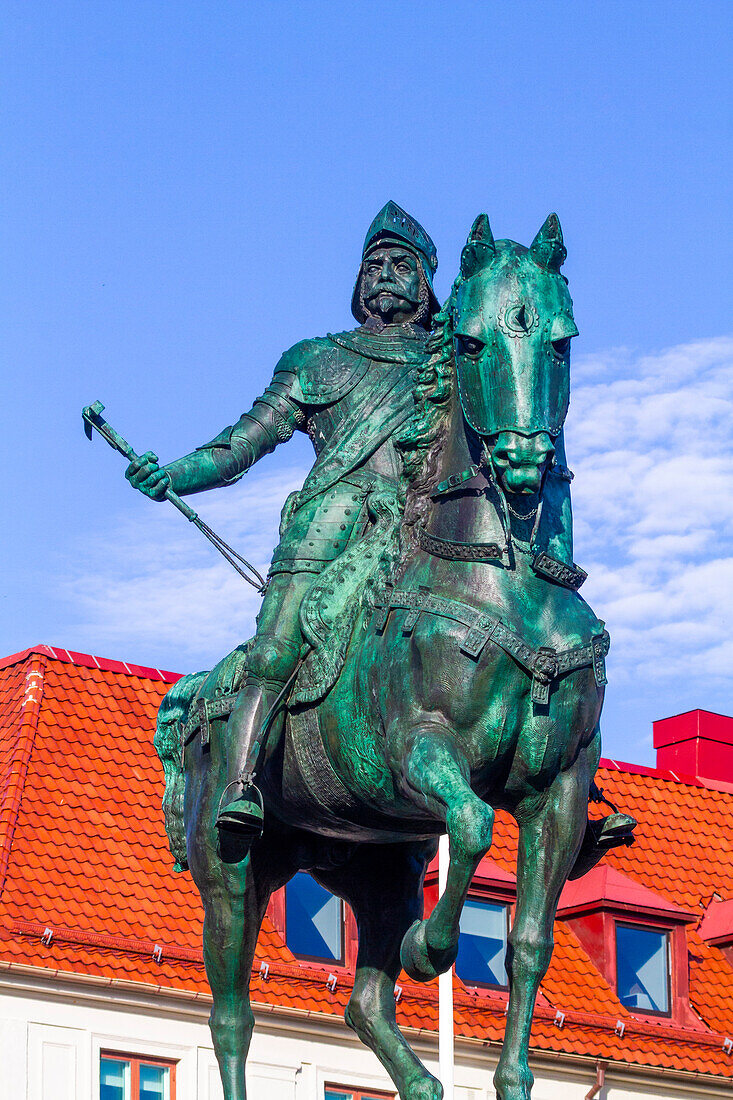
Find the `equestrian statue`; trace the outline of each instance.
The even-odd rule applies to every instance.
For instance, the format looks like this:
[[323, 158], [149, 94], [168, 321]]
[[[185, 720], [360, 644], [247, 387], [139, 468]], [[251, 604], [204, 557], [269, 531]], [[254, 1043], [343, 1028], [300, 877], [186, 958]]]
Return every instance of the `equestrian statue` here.
[[[611, 846], [633, 842], [634, 820], [621, 812], [589, 819], [588, 800], [604, 800], [595, 783], [609, 634], [577, 591], [587, 575], [573, 562], [570, 484], [562, 436], [569, 398], [570, 341], [577, 333], [566, 278], [559, 272], [566, 254], [558, 218], [550, 214], [529, 248], [508, 240], [495, 241], [485, 214], [476, 219], [463, 250], [459, 275], [442, 310], [432, 288], [437, 259], [434, 243], [418, 223], [390, 201], [367, 232], [352, 302], [357, 329], [299, 343], [283, 355], [265, 392], [239, 421], [192, 454], [161, 467], [152, 451], [131, 461], [126, 476], [136, 488], [157, 501], [230, 484], [297, 430], [310, 434], [317, 459], [301, 490], [287, 499], [255, 635], [209, 672], [183, 677], [161, 703], [155, 743], [165, 769], [165, 824], [178, 870], [189, 867], [204, 904], [204, 959], [213, 997], [210, 1025], [226, 1100], [245, 1100], [245, 1061], [254, 1021], [248, 990], [258, 933], [270, 896], [301, 869], [348, 903], [356, 916], [360, 945], [346, 1021], [379, 1058], [404, 1100], [439, 1100], [443, 1088], [419, 1061], [396, 1024], [394, 988], [401, 966], [416, 981], [429, 981], [452, 966], [457, 954], [460, 916], [473, 874], [490, 847], [495, 809], [506, 809], [518, 822], [517, 902], [506, 960], [509, 997], [505, 1038], [494, 1080], [500, 1100], [530, 1100], [528, 1048], [535, 997], [551, 958], [556, 905], [566, 879], [586, 873]], [[423, 877], [442, 833], [449, 836], [450, 859], [446, 889], [427, 919], [423, 919]]]

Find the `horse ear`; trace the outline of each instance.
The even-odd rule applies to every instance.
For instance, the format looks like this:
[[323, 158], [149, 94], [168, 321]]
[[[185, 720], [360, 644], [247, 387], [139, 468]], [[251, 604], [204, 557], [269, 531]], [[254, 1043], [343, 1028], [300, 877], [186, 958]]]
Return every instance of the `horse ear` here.
[[461, 275], [466, 279], [471, 277], [488, 265], [496, 254], [496, 246], [487, 215], [482, 213], [475, 219], [461, 255]]
[[530, 253], [535, 262], [541, 267], [557, 273], [566, 259], [567, 251], [564, 245], [562, 231], [557, 213], [551, 213], [546, 220], [534, 239], [530, 247]]

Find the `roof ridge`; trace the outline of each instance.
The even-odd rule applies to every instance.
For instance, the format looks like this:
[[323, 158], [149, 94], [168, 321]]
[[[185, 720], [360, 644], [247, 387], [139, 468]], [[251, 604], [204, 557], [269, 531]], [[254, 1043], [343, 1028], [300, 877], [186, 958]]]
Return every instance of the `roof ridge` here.
[[78, 666], [125, 674], [172, 684], [184, 674], [95, 655], [39, 643], [39, 644], [0, 659], [0, 669], [19, 663], [33, 655], [37, 655]]
[[13, 839], [29, 764], [37, 730], [45, 682], [46, 657], [29, 651], [28, 657], [31, 667], [25, 678], [26, 684], [21, 705], [21, 714], [18, 735], [9, 771], [8, 784], [9, 791], [8, 804], [9, 810], [5, 822], [0, 822], [0, 898], [4, 888], [9, 865]]
[[684, 785], [714, 790], [724, 793], [733, 793], [733, 783], [729, 783], [722, 780], [716, 780], [700, 776], [689, 775], [669, 769], [652, 767], [603, 757], [599, 762], [599, 768], [622, 774], [644, 776], [680, 785]]

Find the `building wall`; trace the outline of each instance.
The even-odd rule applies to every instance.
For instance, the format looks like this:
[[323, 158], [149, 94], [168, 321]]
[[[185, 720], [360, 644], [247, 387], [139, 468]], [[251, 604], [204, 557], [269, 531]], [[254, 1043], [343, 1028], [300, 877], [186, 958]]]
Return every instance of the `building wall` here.
[[[222, 1093], [207, 1023], [209, 1005], [205, 999], [187, 1000], [126, 988], [54, 981], [10, 974], [0, 978], [0, 1096], [9, 1100], [97, 1100], [99, 1093], [99, 1060], [102, 1049], [176, 1060], [176, 1100], [221, 1100]], [[259, 1012], [248, 1065], [249, 1100], [321, 1100], [326, 1083], [389, 1092], [393, 1086], [374, 1055], [363, 1047], [339, 1019]], [[686, 1081], [612, 1067], [598, 1100], [685, 1100], [731, 1096], [730, 1082]], [[583, 1100], [595, 1080], [594, 1062], [534, 1061], [534, 1100]], [[491, 1080], [499, 1050], [459, 1041], [456, 1054], [456, 1100], [494, 1100]], [[409, 1039], [428, 1068], [437, 1075], [437, 1037], [413, 1035]]]

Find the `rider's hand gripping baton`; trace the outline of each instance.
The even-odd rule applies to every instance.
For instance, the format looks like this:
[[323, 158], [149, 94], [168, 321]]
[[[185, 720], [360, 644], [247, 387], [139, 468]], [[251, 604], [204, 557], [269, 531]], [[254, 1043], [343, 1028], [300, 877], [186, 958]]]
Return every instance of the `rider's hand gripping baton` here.
[[[251, 584], [262, 594], [265, 589], [266, 581], [254, 567], [224, 542], [172, 489], [167, 488], [164, 496], [191, 522], [195, 525], [247, 582]], [[101, 402], [97, 401], [93, 404], [82, 409], [82, 416], [86, 435], [91, 441], [93, 429], [97, 431], [109, 444], [131, 462], [139, 458], [130, 445], [101, 415], [105, 407]], [[247, 575], [246, 568], [253, 576]]]

